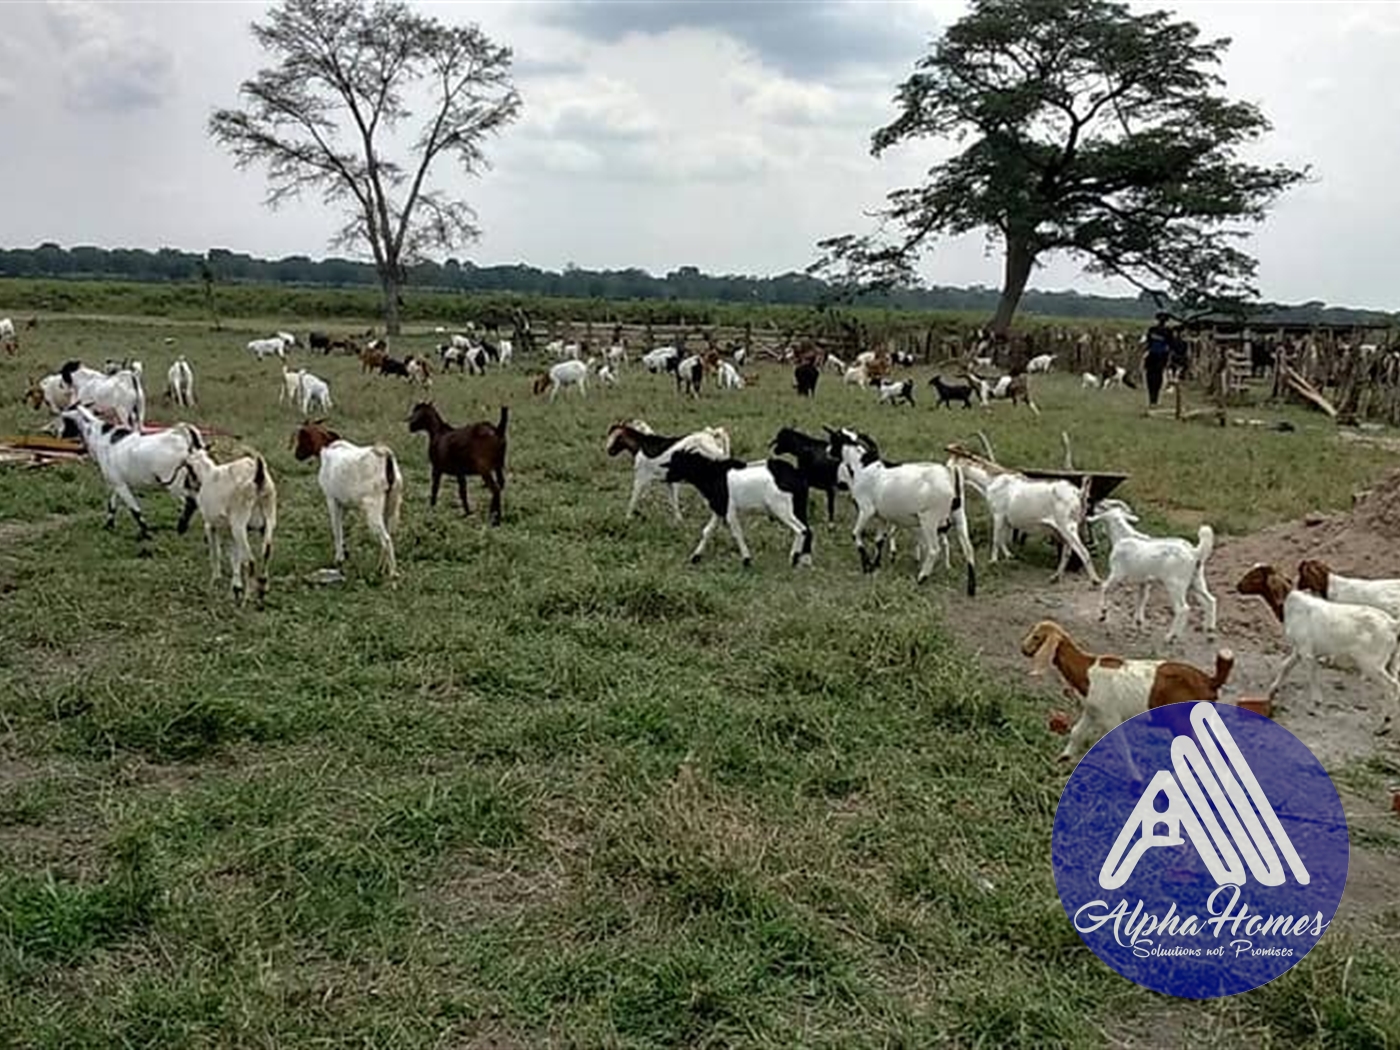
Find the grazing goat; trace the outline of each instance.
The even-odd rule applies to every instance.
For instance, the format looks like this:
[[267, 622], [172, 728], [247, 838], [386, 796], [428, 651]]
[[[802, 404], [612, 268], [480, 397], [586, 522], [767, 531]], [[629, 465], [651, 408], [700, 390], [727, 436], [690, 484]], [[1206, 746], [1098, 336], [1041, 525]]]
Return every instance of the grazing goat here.
[[916, 405], [913, 396], [914, 388], [914, 381], [906, 379], [901, 381], [881, 380], [879, 385], [877, 399], [879, 403], [897, 405], [902, 402], [906, 402], [912, 407]]
[[1202, 605], [1205, 630], [1212, 634], [1216, 628], [1217, 601], [1209, 591], [1205, 577], [1205, 566], [1213, 550], [1214, 532], [1207, 523], [1198, 528], [1198, 543], [1194, 546], [1182, 538], [1152, 538], [1134, 528], [1137, 518], [1122, 501], [1104, 500], [1096, 514], [1086, 519], [1089, 525], [1102, 522], [1110, 540], [1109, 574], [1101, 585], [1099, 619], [1106, 622], [1108, 611], [1108, 595], [1111, 588], [1121, 583], [1138, 585], [1138, 595], [1135, 622], [1139, 628], [1145, 627], [1145, 609], [1152, 583], [1157, 582], [1164, 586], [1173, 610], [1172, 621], [1165, 638], [1166, 643], [1174, 641], [1185, 626], [1189, 612], [1188, 594], [1194, 594]]
[[1085, 389], [1099, 389], [1102, 385], [1102, 379], [1094, 373], [1088, 372], [1084, 372], [1081, 378], [1081, 387]]
[[140, 540], [144, 540], [151, 534], [133, 490], [164, 487], [182, 504], [187, 514], [191, 512], [189, 497], [171, 487], [175, 473], [190, 452], [205, 447], [200, 431], [187, 424], [179, 423], [164, 431], [147, 435], [104, 422], [86, 406], [78, 405], [62, 412], [63, 436], [79, 439], [100, 470], [109, 490], [105, 530], [114, 530], [118, 499], [127, 507], [138, 527]]
[[328, 383], [322, 379], [302, 369], [298, 391], [300, 400], [300, 408], [303, 416], [310, 416], [314, 404], [322, 411], [328, 411], [334, 407], [331, 397]]
[[1033, 357], [1027, 362], [1026, 369], [1026, 373], [1046, 373], [1050, 372], [1054, 361], [1058, 355], [1052, 354], [1041, 354]]
[[[968, 531], [963, 473], [960, 467], [929, 463], [888, 464], [882, 460], [874, 440], [850, 430], [835, 430], [827, 426], [830, 454], [842, 464], [858, 511], [853, 534], [864, 572], [872, 572], [879, 566], [888, 532], [891, 525], [914, 524], [919, 528], [922, 557], [916, 581], [921, 583], [930, 576], [942, 543], [942, 537], [949, 527], [954, 527], [966, 561], [966, 590], [969, 597], [976, 595], [975, 560]], [[877, 518], [884, 524], [877, 536], [877, 550], [872, 559], [863, 544], [863, 533], [871, 521]]]
[[794, 370], [794, 386], [799, 396], [813, 397], [820, 377], [820, 371], [815, 364], [808, 360], [797, 365]]
[[732, 355], [733, 363], [736, 368], [743, 368], [748, 356], [748, 351], [746, 347], [740, 346], [734, 350]]
[[714, 459], [695, 451], [672, 451], [664, 478], [669, 484], [690, 483], [701, 493], [711, 511], [699, 542], [689, 558], [693, 564], [699, 561], [716, 527], [724, 520], [735, 541], [745, 567], [752, 566], [752, 556], [743, 535], [738, 512], [742, 510], [764, 510], [795, 533], [790, 555], [792, 566], [811, 565], [812, 533], [807, 523], [808, 488], [798, 469], [784, 460], [774, 459], [749, 463], [736, 459]]
[[618, 385], [618, 377], [611, 364], [604, 364], [599, 368], [597, 377], [601, 385], [606, 386], [614, 386]]
[[[244, 602], [248, 596], [246, 583], [253, 580], [256, 604], [261, 607], [265, 597], [277, 515], [277, 491], [271, 474], [261, 454], [245, 456], [222, 465], [216, 464], [205, 449], [196, 449], [186, 456], [177, 473], [183, 473], [186, 509], [177, 528], [182, 535], [186, 530], [195, 508], [204, 520], [204, 533], [211, 560], [211, 583], [217, 583], [221, 574], [221, 537], [226, 532], [230, 539], [229, 556], [233, 597]], [[262, 533], [259, 556], [255, 559], [248, 535], [250, 527]]]
[[272, 337], [252, 340], [247, 343], [247, 350], [260, 360], [267, 356], [274, 355], [284, 360], [287, 343], [279, 337]]
[[343, 516], [345, 508], [358, 506], [380, 545], [379, 569], [392, 581], [398, 576], [392, 533], [397, 528], [403, 496], [404, 480], [392, 450], [383, 445], [359, 446], [343, 439], [317, 422], [305, 424], [294, 433], [292, 442], [295, 458], [299, 461], [319, 457], [318, 483], [325, 497], [335, 546], [335, 564], [340, 567], [346, 559]]
[[[1353, 666], [1366, 676], [1385, 685], [1389, 700], [1400, 704], [1400, 678], [1396, 677], [1397, 659], [1400, 655], [1400, 619], [1372, 606], [1334, 602], [1293, 587], [1272, 565], [1255, 565], [1237, 584], [1237, 593], [1262, 597], [1281, 624], [1290, 649], [1267, 692], [1273, 698], [1288, 673], [1302, 660], [1307, 660], [1310, 697], [1315, 706], [1322, 702], [1317, 670], [1319, 658], [1328, 658], [1336, 664]], [[1392, 718], [1388, 714], [1383, 721], [1388, 724]]]
[[[717, 460], [729, 459], [731, 450], [729, 434], [722, 428], [706, 428], [677, 438], [655, 434], [640, 419], [630, 423], [619, 421], [609, 428], [603, 449], [610, 457], [626, 451], [633, 454], [634, 477], [632, 491], [625, 517], [633, 518], [642, 493], [652, 484], [663, 480], [672, 454], [677, 451], [694, 451]], [[683, 520], [679, 504], [679, 483], [669, 483], [670, 504], [675, 521], [680, 524]]]
[[410, 375], [407, 365], [403, 361], [384, 355], [379, 363], [379, 373], [383, 376], [395, 376], [409, 379]]
[[987, 503], [993, 522], [990, 562], [1013, 557], [1008, 541], [1013, 530], [1028, 533], [1047, 529], [1061, 542], [1060, 560], [1051, 581], [1062, 579], [1071, 552], [1078, 557], [1093, 584], [1101, 582], [1079, 532], [1089, 480], [1078, 491], [1069, 481], [1033, 479], [990, 463], [962, 450], [950, 451], [949, 465], [959, 464], [966, 473], [968, 484], [979, 492]]
[[586, 363], [576, 360], [566, 360], [553, 365], [547, 372], [537, 376], [533, 388], [536, 395], [548, 390], [549, 402], [553, 403], [561, 389], [576, 386], [581, 397], [586, 397], [586, 383], [589, 372], [595, 361], [591, 358]]
[[938, 407], [946, 406], [950, 408], [954, 401], [960, 401], [965, 409], [971, 409], [974, 389], [971, 385], [963, 384], [951, 384], [944, 381], [940, 375], [934, 375], [928, 383], [936, 389], [939, 398]]
[[610, 346], [606, 353], [607, 364], [619, 368], [624, 367], [628, 364], [628, 357], [625, 345], [621, 344], [615, 344]]
[[167, 396], [181, 407], [189, 407], [195, 404], [193, 385], [193, 372], [185, 357], [179, 356], [167, 371]]
[[1033, 626], [1020, 643], [1022, 655], [1032, 658], [1032, 676], [1042, 675], [1054, 665], [1069, 688], [1083, 700], [1082, 711], [1058, 760], [1067, 763], [1078, 759], [1106, 733], [1139, 713], [1176, 703], [1215, 702], [1234, 665], [1234, 654], [1228, 649], [1218, 650], [1213, 676], [1181, 661], [1128, 660], [1112, 655], [1091, 655], [1080, 649], [1058, 623], [1046, 619]]
[[825, 492], [829, 526], [834, 522], [837, 490], [850, 488], [839, 477], [840, 461], [831, 454], [827, 441], [809, 435], [790, 427], [783, 427], [777, 433], [770, 446], [772, 452], [777, 455], [791, 455], [795, 460], [809, 488]]
[[105, 378], [103, 373], [80, 365], [76, 360], [65, 363], [60, 371], [48, 375], [37, 381], [32, 381], [25, 398], [35, 409], [46, 407], [56, 415], [77, 402], [77, 390], [80, 385]]
[[1301, 562], [1298, 568], [1297, 585], [1299, 589], [1310, 592], [1333, 602], [1370, 606], [1400, 618], [1400, 579], [1367, 579], [1343, 576], [1334, 572], [1325, 562], [1315, 559], [1308, 559]]
[[680, 350], [672, 345], [654, 348], [642, 357], [642, 362], [649, 372], [656, 374], [668, 371], [674, 371], [681, 358]]
[[733, 364], [726, 361], [720, 361], [718, 369], [718, 385], [720, 389], [731, 390], [743, 389], [745, 381]]
[[502, 495], [505, 484], [504, 470], [507, 445], [508, 406], [502, 406], [497, 424], [479, 422], [455, 429], [443, 419], [432, 402], [428, 401], [416, 404], [406, 422], [410, 433], [425, 432], [428, 436], [428, 452], [432, 475], [429, 507], [435, 507], [443, 474], [455, 477], [464, 514], [470, 515], [466, 483], [468, 476], [480, 477], [491, 493], [490, 524], [494, 526], [500, 525]]
[[325, 354], [329, 353], [331, 346], [331, 339], [326, 333], [317, 331], [312, 331], [308, 333], [308, 347], [312, 350], [320, 350]]
[[1109, 363], [1104, 368], [1101, 379], [1101, 388], [1106, 390], [1115, 385], [1125, 386], [1130, 389], [1136, 389], [1136, 383], [1128, 376], [1126, 368]]

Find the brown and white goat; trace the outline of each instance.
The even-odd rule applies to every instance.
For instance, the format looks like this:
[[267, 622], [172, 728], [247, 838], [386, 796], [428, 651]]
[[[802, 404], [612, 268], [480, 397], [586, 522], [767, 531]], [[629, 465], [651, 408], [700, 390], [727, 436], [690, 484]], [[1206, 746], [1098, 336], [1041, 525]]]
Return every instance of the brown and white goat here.
[[1062, 626], [1048, 619], [1036, 623], [1021, 641], [1022, 655], [1032, 658], [1031, 676], [1041, 676], [1053, 665], [1070, 689], [1083, 699], [1082, 710], [1059, 761], [1071, 761], [1080, 757], [1104, 734], [1138, 713], [1175, 703], [1216, 702], [1235, 662], [1230, 649], [1218, 650], [1214, 676], [1180, 661], [1128, 660], [1112, 654], [1089, 654], [1077, 646]]

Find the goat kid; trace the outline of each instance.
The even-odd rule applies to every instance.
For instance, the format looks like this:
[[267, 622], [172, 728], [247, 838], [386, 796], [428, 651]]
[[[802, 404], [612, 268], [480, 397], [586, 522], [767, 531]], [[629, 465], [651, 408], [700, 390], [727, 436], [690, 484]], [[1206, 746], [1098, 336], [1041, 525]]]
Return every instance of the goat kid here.
[[[629, 423], [620, 421], [609, 428], [603, 449], [611, 457], [627, 451], [633, 454], [634, 477], [632, 490], [625, 516], [629, 519], [633, 518], [642, 493], [653, 483], [664, 481], [671, 454], [677, 451], [694, 451], [718, 460], [728, 460], [731, 450], [729, 434], [722, 428], [707, 428], [679, 437], [656, 435], [642, 420], [634, 420]], [[670, 503], [674, 520], [679, 524], [683, 522], [679, 501], [679, 482], [668, 483]]]
[[[230, 540], [229, 557], [232, 593], [236, 601], [247, 602], [248, 583], [252, 582], [256, 605], [261, 608], [265, 598], [277, 516], [277, 490], [264, 458], [256, 454], [241, 457], [223, 465], [216, 464], [205, 449], [196, 449], [187, 454], [177, 471], [177, 476], [182, 475], [187, 508], [176, 530], [182, 534], [187, 530], [194, 508], [203, 518], [205, 538], [211, 561], [211, 584], [217, 584], [221, 574], [221, 539], [226, 532]], [[262, 533], [259, 554], [255, 557], [247, 534], [251, 528]]]
[[877, 398], [878, 403], [883, 404], [897, 405], [903, 402], [907, 403], [912, 407], [916, 406], [913, 395], [914, 389], [914, 384], [912, 380], [906, 379], [901, 381], [885, 380], [880, 381]]
[[193, 388], [193, 372], [185, 357], [179, 356], [167, 371], [167, 395], [180, 407], [191, 407], [196, 403]]
[[724, 520], [735, 541], [745, 567], [751, 567], [752, 555], [745, 541], [738, 514], [741, 510], [763, 510], [793, 531], [794, 539], [790, 553], [792, 567], [811, 565], [812, 533], [807, 523], [808, 488], [798, 469], [784, 460], [772, 459], [750, 463], [735, 459], [713, 459], [696, 451], [680, 450], [671, 453], [665, 476], [667, 484], [689, 483], [699, 491], [711, 510], [711, 517], [703, 528], [700, 540], [690, 557], [692, 564], [699, 561], [717, 526]]

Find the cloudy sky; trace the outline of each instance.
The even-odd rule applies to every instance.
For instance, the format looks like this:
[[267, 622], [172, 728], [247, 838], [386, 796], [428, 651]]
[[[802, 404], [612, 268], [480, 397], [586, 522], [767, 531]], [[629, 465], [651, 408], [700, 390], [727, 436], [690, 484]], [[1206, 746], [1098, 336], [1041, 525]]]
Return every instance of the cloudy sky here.
[[[720, 273], [774, 273], [806, 267], [822, 236], [863, 229], [862, 211], [878, 205], [887, 189], [912, 183], [940, 155], [937, 143], [906, 147], [877, 161], [868, 155], [869, 132], [892, 117], [892, 92], [933, 37], [964, 9], [956, 0], [741, 1], [422, 3], [445, 21], [473, 22], [513, 49], [525, 113], [491, 148], [494, 167], [483, 180], [463, 186], [480, 213], [485, 236], [460, 256], [484, 264], [519, 261], [547, 268], [640, 266], [658, 274], [685, 264]], [[238, 172], [203, 133], [210, 109], [237, 104], [237, 87], [261, 62], [246, 27], [265, 10], [259, 3], [6, 3], [6, 34], [0, 38], [0, 121], [6, 143], [0, 171], [0, 243], [233, 249], [266, 256], [325, 253], [337, 217], [314, 200], [269, 213], [259, 172]], [[1170, 3], [1134, 7], [1165, 7], [1234, 42], [1224, 67], [1231, 92], [1261, 105], [1276, 127], [1260, 157], [1312, 163], [1318, 180], [1288, 196], [1254, 240], [1266, 297], [1400, 309], [1400, 257], [1389, 241], [1400, 211], [1392, 180], [1400, 164], [1400, 83], [1392, 64], [1400, 39], [1400, 4], [1247, 0]], [[999, 263], [976, 237], [944, 245], [923, 268], [929, 280], [950, 284], [998, 284]], [[1120, 290], [1088, 280], [1061, 261], [1036, 272], [1036, 287]]]

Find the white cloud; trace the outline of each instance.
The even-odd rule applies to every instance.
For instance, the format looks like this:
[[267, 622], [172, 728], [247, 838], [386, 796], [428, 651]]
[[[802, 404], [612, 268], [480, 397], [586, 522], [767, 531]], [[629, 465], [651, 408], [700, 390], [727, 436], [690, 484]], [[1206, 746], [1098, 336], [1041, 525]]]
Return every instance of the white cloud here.
[[159, 106], [174, 89], [175, 56], [162, 42], [132, 26], [119, 6], [81, 0], [50, 0], [45, 9], [47, 25], [58, 45], [58, 60], [67, 105], [76, 110], [121, 111]]

